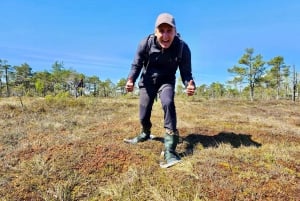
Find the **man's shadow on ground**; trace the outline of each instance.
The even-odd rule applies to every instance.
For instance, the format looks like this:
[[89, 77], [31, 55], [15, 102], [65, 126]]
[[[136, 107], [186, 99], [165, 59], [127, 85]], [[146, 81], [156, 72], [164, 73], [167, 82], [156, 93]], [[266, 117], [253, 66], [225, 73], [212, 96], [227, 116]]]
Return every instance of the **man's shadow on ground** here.
[[[212, 136], [202, 135], [204, 134], [196, 134], [192, 133], [185, 137], [180, 138], [180, 140], [179, 145], [184, 142], [185, 146], [183, 151], [179, 153], [182, 157], [193, 154], [195, 146], [199, 144], [201, 144], [204, 148], [208, 148], [211, 147], [216, 148], [220, 146], [222, 144], [229, 144], [234, 148], [238, 148], [242, 146], [250, 147], [249, 146], [259, 147], [262, 145], [261, 144], [251, 139], [252, 136], [248, 134], [238, 134], [231, 132], [221, 132], [216, 135]], [[152, 139], [163, 143], [165, 138], [159, 137]]]

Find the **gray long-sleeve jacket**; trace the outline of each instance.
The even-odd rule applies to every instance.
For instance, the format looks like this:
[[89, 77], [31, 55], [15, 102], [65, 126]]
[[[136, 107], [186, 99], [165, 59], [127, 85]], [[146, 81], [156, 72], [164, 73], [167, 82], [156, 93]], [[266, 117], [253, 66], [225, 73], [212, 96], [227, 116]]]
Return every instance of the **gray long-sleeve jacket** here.
[[[139, 45], [130, 71], [128, 77], [135, 83], [142, 70], [142, 74], [139, 83], [139, 87], [143, 87], [152, 84], [159, 85], [167, 83], [175, 85], [176, 81], [176, 72], [179, 67], [181, 77], [183, 82], [186, 87], [189, 81], [194, 79], [192, 78], [191, 59], [191, 53], [189, 48], [187, 44], [176, 36], [175, 37], [171, 46], [167, 49], [163, 49], [159, 44], [154, 36], [152, 37], [147, 37], [142, 40]], [[181, 43], [183, 43], [182, 49], [182, 53], [180, 56]]]

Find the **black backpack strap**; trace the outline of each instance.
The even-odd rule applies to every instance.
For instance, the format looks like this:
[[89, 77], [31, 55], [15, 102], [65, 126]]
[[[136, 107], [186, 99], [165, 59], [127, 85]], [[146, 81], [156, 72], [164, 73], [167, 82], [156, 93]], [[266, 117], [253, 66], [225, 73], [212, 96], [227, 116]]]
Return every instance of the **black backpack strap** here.
[[149, 34], [146, 41], [143, 52], [144, 52], [144, 66], [146, 70], [149, 64], [149, 56], [151, 47], [154, 41], [154, 36], [155, 38], [154, 34]]
[[155, 40], [153, 40], [155, 36], [153, 35], [155, 34], [149, 34], [146, 41], [147, 41], [145, 47], [144, 48], [144, 52], [148, 54], [150, 50], [151, 46], [154, 41]]
[[180, 45], [179, 43], [179, 49], [177, 57], [177, 62], [180, 63], [182, 58], [183, 51], [184, 43], [180, 37], [180, 35], [181, 34], [177, 33], [177, 36], [179, 40]]

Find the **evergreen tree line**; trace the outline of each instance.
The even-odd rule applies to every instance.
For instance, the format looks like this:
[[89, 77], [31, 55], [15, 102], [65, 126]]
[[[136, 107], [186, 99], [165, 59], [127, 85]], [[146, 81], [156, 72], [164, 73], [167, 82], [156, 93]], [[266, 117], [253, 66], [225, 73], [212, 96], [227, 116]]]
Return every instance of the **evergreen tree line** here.
[[[227, 70], [233, 76], [233, 80], [229, 80], [224, 84], [215, 81], [209, 85], [204, 84], [197, 87], [196, 93], [196, 97], [211, 98], [236, 98], [249, 99], [252, 101], [256, 99], [288, 99], [295, 100], [299, 99], [299, 91], [300, 87], [298, 81], [298, 76], [294, 66], [286, 65], [282, 56], [277, 56], [268, 61], [264, 61], [262, 55], [254, 55], [254, 48], [247, 48], [237, 64]], [[19, 96], [40, 96], [64, 94], [67, 95], [80, 96], [111, 97], [122, 96], [126, 94], [125, 88], [126, 78], [122, 78], [115, 84], [109, 79], [102, 81], [99, 77], [95, 76], [90, 77], [70, 69], [66, 69], [63, 62], [55, 61], [52, 67], [51, 71], [33, 72], [31, 67], [26, 63], [16, 66], [12, 66], [8, 64], [7, 60], [0, 59], [0, 97]], [[177, 81], [176, 91], [177, 95], [184, 95], [184, 88], [179, 77]]]
[[[90, 77], [71, 69], [66, 69], [63, 62], [55, 61], [51, 68], [51, 71], [33, 72], [31, 67], [26, 63], [22, 64], [19, 66], [12, 66], [8, 64], [7, 60], [0, 60], [0, 97], [19, 96], [40, 96], [66, 94], [77, 96], [82, 95], [106, 97], [112, 96], [116, 96], [118, 91], [117, 87], [124, 85], [125, 81], [121, 81], [116, 85], [109, 79], [102, 81], [96, 76], [92, 76]], [[79, 86], [81, 80], [83, 81], [83, 85]]]

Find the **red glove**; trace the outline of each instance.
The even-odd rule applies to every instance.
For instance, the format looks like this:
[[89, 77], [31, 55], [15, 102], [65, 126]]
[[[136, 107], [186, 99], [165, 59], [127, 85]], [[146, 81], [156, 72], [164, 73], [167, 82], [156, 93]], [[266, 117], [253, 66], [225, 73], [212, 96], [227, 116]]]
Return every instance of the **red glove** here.
[[186, 89], [186, 92], [188, 96], [190, 96], [194, 95], [195, 91], [195, 85], [193, 80], [190, 80]]

